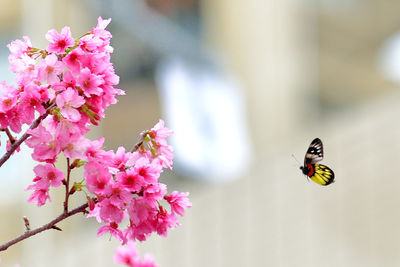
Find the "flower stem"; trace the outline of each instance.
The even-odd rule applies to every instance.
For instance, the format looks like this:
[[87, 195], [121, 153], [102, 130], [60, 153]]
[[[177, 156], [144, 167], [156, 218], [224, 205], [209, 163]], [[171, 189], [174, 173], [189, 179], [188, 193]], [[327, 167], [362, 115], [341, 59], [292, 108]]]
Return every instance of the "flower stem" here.
[[68, 208], [69, 192], [70, 175], [71, 170], [70, 165], [70, 160], [71, 159], [67, 158], [67, 180], [65, 185], [66, 189], [65, 199], [64, 204], [64, 213], [66, 213], [68, 212]]
[[3, 131], [5, 131], [8, 137], [11, 144], [13, 144], [15, 142], [15, 138], [13, 137], [9, 129], [7, 128]]
[[[13, 143], [11, 145], [7, 152], [0, 158], [0, 167], [8, 160], [13, 153], [30, 135], [26, 131], [20, 138]], [[55, 105], [53, 104], [49, 106], [44, 114], [39, 117], [33, 122], [29, 128], [29, 129], [33, 129], [37, 127], [43, 119], [45, 119], [49, 114], [49, 110]]]
[[23, 233], [23, 234], [8, 242], [4, 244], [0, 245], [0, 251], [4, 251], [8, 249], [9, 247], [30, 237], [44, 231], [52, 229], [61, 230], [60, 228], [56, 226], [57, 223], [71, 216], [81, 212], [85, 212], [87, 207], [88, 207], [88, 203], [86, 203], [68, 212], [64, 212], [56, 218], [48, 223], [44, 225], [33, 230], [28, 230]]

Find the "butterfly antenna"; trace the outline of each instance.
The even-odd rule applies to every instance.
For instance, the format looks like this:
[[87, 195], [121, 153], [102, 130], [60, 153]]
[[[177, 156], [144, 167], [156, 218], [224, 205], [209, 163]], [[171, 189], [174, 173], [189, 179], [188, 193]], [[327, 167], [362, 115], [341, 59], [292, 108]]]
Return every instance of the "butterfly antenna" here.
[[301, 164], [293, 154], [291, 155], [300, 166]]

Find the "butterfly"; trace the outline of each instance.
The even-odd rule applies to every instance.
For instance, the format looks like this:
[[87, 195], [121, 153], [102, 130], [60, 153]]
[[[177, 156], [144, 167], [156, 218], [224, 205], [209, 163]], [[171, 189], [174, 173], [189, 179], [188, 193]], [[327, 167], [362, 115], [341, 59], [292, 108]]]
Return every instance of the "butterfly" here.
[[316, 183], [325, 186], [330, 184], [334, 182], [334, 177], [335, 177], [334, 173], [330, 168], [326, 166], [321, 164], [316, 164], [323, 159], [323, 146], [322, 142], [319, 138], [315, 138], [311, 143], [306, 153], [304, 161], [304, 166], [300, 166], [300, 168], [304, 174], [308, 176], [312, 180]]

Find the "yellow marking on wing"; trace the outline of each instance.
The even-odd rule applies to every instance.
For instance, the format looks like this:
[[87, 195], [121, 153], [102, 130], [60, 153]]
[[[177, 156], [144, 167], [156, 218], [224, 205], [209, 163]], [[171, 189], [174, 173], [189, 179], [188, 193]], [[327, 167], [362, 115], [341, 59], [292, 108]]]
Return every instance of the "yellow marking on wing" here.
[[334, 176], [333, 172], [327, 167], [323, 165], [317, 164], [315, 164], [315, 173], [310, 178], [315, 182], [318, 184], [323, 185], [325, 185], [331, 181], [331, 180]]
[[312, 177], [311, 175], [311, 179], [318, 184], [323, 185], [324, 185], [330, 180], [318, 173], [315, 173]]

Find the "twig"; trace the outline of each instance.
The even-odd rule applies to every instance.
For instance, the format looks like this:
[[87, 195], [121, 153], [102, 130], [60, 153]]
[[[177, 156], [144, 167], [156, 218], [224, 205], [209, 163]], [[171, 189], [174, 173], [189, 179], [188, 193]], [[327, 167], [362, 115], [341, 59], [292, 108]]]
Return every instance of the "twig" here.
[[4, 244], [0, 245], [0, 251], [4, 251], [9, 248], [9, 247], [30, 237], [44, 231], [52, 229], [61, 230], [60, 228], [56, 226], [57, 223], [71, 216], [81, 212], [85, 212], [86, 208], [88, 207], [88, 203], [86, 203], [68, 212], [64, 212], [56, 218], [50, 222], [40, 227], [33, 230], [27, 230], [26, 232], [12, 240]]
[[65, 185], [66, 189], [64, 205], [64, 213], [68, 212], [68, 208], [69, 192], [70, 175], [71, 170], [70, 165], [70, 160], [71, 159], [67, 158], [67, 179]]
[[[30, 134], [26, 131], [20, 138], [13, 143], [11, 145], [9, 149], [4, 155], [4, 156], [0, 158], [0, 167], [6, 162], [17, 148], [29, 137], [30, 137]], [[33, 129], [37, 127], [42, 120], [46, 118], [49, 114], [49, 110], [54, 106], [54, 104], [49, 106], [44, 114], [39, 117], [33, 122], [29, 128], [29, 129]]]
[[30, 224], [29, 219], [25, 216], [23, 216], [24, 223], [25, 225], [26, 231], [30, 231], [31, 229], [30, 228]]
[[9, 129], [7, 128], [3, 130], [6, 132], [6, 133], [8, 137], [11, 144], [13, 144], [15, 141], [15, 139], [12, 135]]

